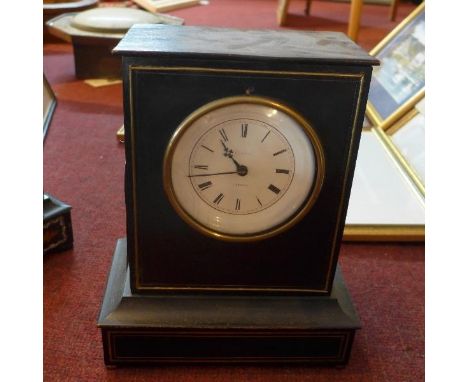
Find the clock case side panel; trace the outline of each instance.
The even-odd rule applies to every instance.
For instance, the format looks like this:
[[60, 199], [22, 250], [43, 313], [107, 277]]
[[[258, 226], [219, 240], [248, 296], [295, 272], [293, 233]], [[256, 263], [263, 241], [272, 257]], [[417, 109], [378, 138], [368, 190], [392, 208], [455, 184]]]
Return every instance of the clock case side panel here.
[[[352, 140], [347, 161], [340, 171], [340, 179], [346, 179], [343, 186], [343, 191], [336, 220], [336, 226], [330, 258], [327, 269], [323, 271], [327, 273], [327, 281], [324, 288], [318, 294], [330, 294], [339, 251], [344, 225], [354, 169], [356, 159], [370, 78], [372, 69], [370, 66], [336, 65], [323, 65], [298, 63], [280, 61], [276, 62], [253, 62], [223, 59], [218, 61], [213, 58], [209, 61], [192, 57], [186, 58], [161, 55], [161, 57], [153, 58], [124, 57], [124, 64], [125, 116], [125, 125], [130, 127], [130, 113], [132, 98], [130, 93], [129, 78], [129, 66], [156, 66], [175, 67], [179, 66], [194, 67], [207, 67], [216, 69], [229, 68], [239, 68], [243, 70], [312, 71], [354, 73], [362, 74], [361, 84], [359, 94], [356, 94], [357, 101], [353, 119], [355, 128], [347, 139]], [[152, 290], [139, 289], [137, 281], [138, 273], [138, 257], [135, 253], [136, 229], [137, 220], [133, 206], [133, 201], [135, 189], [131, 186], [132, 169], [130, 165], [132, 161], [131, 152], [134, 138], [128, 128], [126, 134], [126, 189], [128, 246], [132, 291], [140, 293], [156, 293]], [[154, 248], [154, 253], [158, 252], [158, 248]]]
[[[132, 250], [135, 246], [136, 234], [135, 232], [136, 228], [134, 222], [134, 210], [133, 205], [134, 191], [132, 187], [132, 151], [132, 146], [133, 138], [131, 129], [127, 128], [125, 132], [125, 139], [124, 143], [125, 147], [125, 166], [124, 183], [126, 211], [127, 253], [127, 262], [129, 265], [130, 269], [135, 269], [135, 262], [137, 261], [134, 250]], [[122, 72], [123, 97], [124, 107], [124, 126], [130, 126], [133, 122], [131, 118], [132, 115], [131, 110], [132, 95], [130, 93], [130, 81], [128, 67], [128, 58], [122, 56], [122, 64], [121, 68]], [[130, 284], [135, 286], [135, 272], [131, 271], [130, 274]]]
[[359, 102], [359, 106], [356, 112], [356, 120], [355, 122], [357, 127], [356, 132], [351, 143], [352, 147], [349, 159], [347, 180], [344, 189], [343, 203], [341, 207], [341, 212], [340, 219], [337, 223], [338, 226], [336, 242], [336, 246], [333, 255], [333, 261], [331, 271], [331, 275], [327, 288], [330, 292], [338, 263], [339, 254], [346, 224], [346, 217], [348, 209], [354, 175], [361, 138], [362, 128], [364, 121], [368, 96], [372, 74], [372, 67], [368, 67], [364, 71], [365, 74], [363, 80]]

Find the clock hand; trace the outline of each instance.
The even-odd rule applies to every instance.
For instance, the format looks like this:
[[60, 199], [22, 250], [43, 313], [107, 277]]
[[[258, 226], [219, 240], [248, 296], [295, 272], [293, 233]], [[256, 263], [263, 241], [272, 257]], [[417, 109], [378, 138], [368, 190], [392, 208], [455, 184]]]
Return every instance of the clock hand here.
[[224, 150], [224, 154], [222, 154], [226, 157], [232, 158], [233, 154], [233, 150], [229, 149], [226, 144], [225, 144], [223, 140], [220, 139], [221, 144], [222, 143]]
[[225, 143], [220, 138], [220, 141], [222, 144], [224, 148], [224, 156], [225, 156], [231, 159], [234, 163], [236, 167], [237, 173], [241, 176], [246, 176], [248, 172], [248, 168], [244, 165], [239, 164], [233, 157], [233, 150], [229, 149]]
[[234, 159], [232, 155], [228, 157], [233, 161], [236, 166], [236, 167], [238, 171], [241, 166], [242, 168], [242, 165], [241, 165]]
[[222, 172], [216, 173], [206, 174], [202, 174], [188, 175], [188, 177], [195, 177], [212, 176], [216, 175], [233, 174], [238, 174], [239, 172], [237, 170], [235, 171]]
[[240, 176], [244, 176], [247, 175], [248, 171], [248, 169], [245, 165], [241, 165], [231, 156], [228, 157], [233, 160], [233, 161], [236, 166], [236, 171]]

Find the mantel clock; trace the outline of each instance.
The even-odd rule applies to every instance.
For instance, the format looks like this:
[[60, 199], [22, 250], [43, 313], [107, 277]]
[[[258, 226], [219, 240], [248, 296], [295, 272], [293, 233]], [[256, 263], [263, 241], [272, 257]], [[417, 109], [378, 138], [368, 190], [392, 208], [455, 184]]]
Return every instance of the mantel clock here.
[[378, 62], [340, 33], [250, 30], [173, 26], [135, 25], [113, 51], [123, 59], [125, 121], [127, 238], [118, 240], [99, 321], [102, 331], [106, 363], [307, 362], [325, 364], [345, 364], [348, 359], [355, 331], [359, 323], [337, 264], [372, 68]]

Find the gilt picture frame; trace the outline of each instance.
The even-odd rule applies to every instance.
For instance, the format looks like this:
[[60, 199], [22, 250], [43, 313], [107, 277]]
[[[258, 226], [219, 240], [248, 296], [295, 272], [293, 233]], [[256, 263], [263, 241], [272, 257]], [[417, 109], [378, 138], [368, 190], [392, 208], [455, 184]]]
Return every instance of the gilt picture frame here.
[[373, 127], [362, 132], [360, 147], [347, 215], [343, 241], [382, 242], [421, 242], [425, 240], [425, 207], [424, 196], [411, 178], [401, 162], [401, 156], [396, 156], [397, 150], [390, 138], [380, 127]]
[[415, 107], [396, 123], [385, 131], [389, 141], [388, 143], [390, 148], [398, 159], [402, 167], [413, 182], [423, 197], [425, 197], [425, 119], [424, 108], [418, 107], [424, 103], [424, 97]]
[[50, 85], [45, 75], [43, 75], [43, 140], [45, 140], [50, 123], [57, 104], [57, 100], [53, 90]]
[[374, 126], [378, 126], [384, 130], [390, 127], [416, 105], [425, 96], [425, 41], [424, 37], [425, 23], [425, 3], [423, 2], [369, 53], [379, 59], [382, 64], [374, 69], [371, 83], [366, 111], [366, 115]]

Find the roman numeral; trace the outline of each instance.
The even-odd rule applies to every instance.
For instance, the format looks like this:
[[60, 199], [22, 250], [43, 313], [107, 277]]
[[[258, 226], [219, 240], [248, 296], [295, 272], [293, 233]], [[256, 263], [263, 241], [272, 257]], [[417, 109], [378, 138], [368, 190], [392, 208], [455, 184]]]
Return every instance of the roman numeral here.
[[204, 145], [202, 145], [200, 146], [211, 152], [215, 152], [213, 150], [208, 147]]
[[198, 185], [198, 186], [202, 191], [212, 186], [212, 182], [210, 181], [208, 181], [203, 183]]
[[236, 205], [235, 209], [238, 210], [240, 210], [240, 199], [236, 199]]
[[224, 141], [228, 141], [228, 138], [226, 133], [224, 129], [220, 129], [222, 130], [219, 130], [219, 132]]
[[262, 144], [270, 133], [272, 131], [269, 130], [261, 141]]
[[224, 197], [224, 193], [223, 195], [222, 193], [218, 195], [213, 201], [213, 203], [217, 204], [218, 205], [219, 205], [221, 201]]
[[248, 129], [248, 124], [242, 124], [241, 127], [241, 136], [244, 138], [246, 138]]
[[289, 174], [289, 170], [285, 169], [276, 169], [276, 173]]
[[264, 206], [263, 205], [258, 197], [256, 197], [257, 200], [260, 205], [260, 206]]
[[283, 149], [273, 154], [273, 156], [276, 156], [283, 153], [287, 151], [287, 149]]
[[275, 193], [275, 194], [279, 194], [281, 190], [279, 189], [275, 186], [271, 184], [268, 187], [268, 189]]
[[208, 170], [208, 166], [206, 165], [194, 165], [194, 168], [204, 170]]

